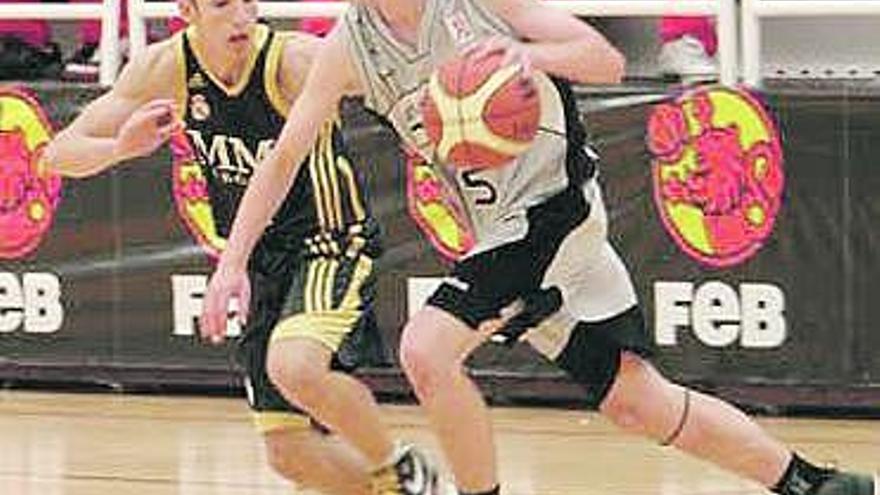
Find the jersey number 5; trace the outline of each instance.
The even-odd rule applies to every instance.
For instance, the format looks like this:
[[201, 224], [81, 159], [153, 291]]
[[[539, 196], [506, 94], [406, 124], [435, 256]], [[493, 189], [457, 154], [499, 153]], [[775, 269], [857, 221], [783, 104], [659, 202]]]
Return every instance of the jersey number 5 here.
[[474, 190], [478, 195], [475, 201], [476, 205], [490, 205], [495, 203], [498, 198], [496, 187], [486, 179], [477, 177], [479, 171], [475, 170], [467, 170], [462, 173], [462, 179], [466, 188]]

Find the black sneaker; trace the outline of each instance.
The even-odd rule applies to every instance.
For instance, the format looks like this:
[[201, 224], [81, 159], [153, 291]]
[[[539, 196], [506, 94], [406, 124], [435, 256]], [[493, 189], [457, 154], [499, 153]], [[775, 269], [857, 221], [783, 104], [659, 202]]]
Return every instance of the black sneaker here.
[[445, 495], [453, 493], [441, 478], [433, 463], [416, 446], [407, 444], [397, 448], [396, 461], [375, 471], [371, 477], [371, 491], [373, 495]]
[[834, 474], [817, 489], [814, 495], [880, 495], [880, 486], [878, 486], [878, 481], [877, 476], [845, 472], [840, 471]]
[[0, 41], [0, 79], [11, 80], [55, 79], [60, 75], [61, 67], [61, 52], [56, 44], [50, 43], [45, 46], [36, 46], [29, 44], [14, 36], [1, 36]]
[[63, 73], [63, 79], [71, 81], [81, 81], [90, 82], [97, 81], [99, 73], [100, 57], [100, 52], [97, 44], [88, 43], [81, 46], [68, 60], [65, 65]]

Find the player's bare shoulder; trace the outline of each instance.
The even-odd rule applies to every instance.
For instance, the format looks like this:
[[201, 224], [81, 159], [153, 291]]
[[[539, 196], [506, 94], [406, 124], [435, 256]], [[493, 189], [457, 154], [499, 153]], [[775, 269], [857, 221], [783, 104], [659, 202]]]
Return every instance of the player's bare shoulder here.
[[302, 91], [309, 73], [317, 63], [333, 63], [333, 78], [326, 81], [328, 87], [333, 86], [339, 88], [342, 94], [353, 95], [359, 94], [361, 89], [360, 81], [346, 46], [346, 34], [344, 29], [334, 29], [326, 38], [320, 38], [307, 33], [297, 32], [278, 33], [286, 37], [283, 58], [281, 62], [279, 74], [279, 84], [290, 101], [294, 101]]
[[114, 91], [125, 94], [143, 101], [160, 98], [172, 98], [175, 94], [175, 85], [180, 72], [181, 40], [179, 34], [162, 41], [150, 44], [144, 52], [132, 58], [123, 70], [114, 86]]
[[279, 63], [278, 80], [277, 82], [286, 99], [291, 102], [300, 94], [309, 71], [323, 43], [322, 38], [303, 32], [286, 31], [276, 33], [282, 46]]

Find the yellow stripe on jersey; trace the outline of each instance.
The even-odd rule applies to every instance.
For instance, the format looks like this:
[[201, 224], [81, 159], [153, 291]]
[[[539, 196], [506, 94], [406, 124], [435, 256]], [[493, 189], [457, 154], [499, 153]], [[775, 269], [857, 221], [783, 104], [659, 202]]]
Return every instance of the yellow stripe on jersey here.
[[323, 202], [321, 198], [321, 192], [318, 175], [318, 153], [313, 149], [308, 158], [309, 173], [312, 183], [313, 196], [315, 203], [315, 207], [317, 215], [320, 230], [327, 230], [327, 220]]
[[180, 120], [184, 119], [187, 108], [188, 91], [187, 84], [187, 75], [186, 58], [184, 48], [184, 37], [182, 31], [175, 34], [172, 42], [174, 51], [176, 70], [174, 80], [174, 97], [177, 108], [177, 116]]
[[279, 85], [279, 73], [282, 62], [282, 58], [285, 53], [284, 49], [287, 43], [293, 37], [288, 33], [276, 32], [268, 49], [265, 62], [264, 75], [264, 87], [266, 94], [274, 109], [282, 116], [286, 116], [289, 110], [291, 103], [285, 96]]
[[350, 161], [344, 156], [340, 155], [336, 160], [337, 168], [342, 172], [345, 177], [353, 214], [356, 222], [361, 222], [365, 220], [366, 216], [364, 205], [360, 196], [359, 186], [356, 180]]
[[333, 134], [335, 124], [332, 120], [324, 124], [327, 133], [323, 147], [326, 162], [332, 197], [333, 216], [335, 228], [341, 229], [343, 225], [343, 215], [341, 201], [341, 193], [337, 173]]
[[316, 159], [318, 176], [318, 181], [320, 185], [320, 192], [316, 194], [316, 198], [320, 201], [325, 213], [325, 228], [329, 230], [333, 230], [338, 227], [335, 221], [336, 217], [333, 211], [332, 196], [328, 175], [328, 168], [327, 157], [325, 152], [326, 128], [323, 126], [319, 133], [318, 140], [313, 148], [312, 153], [316, 155]]

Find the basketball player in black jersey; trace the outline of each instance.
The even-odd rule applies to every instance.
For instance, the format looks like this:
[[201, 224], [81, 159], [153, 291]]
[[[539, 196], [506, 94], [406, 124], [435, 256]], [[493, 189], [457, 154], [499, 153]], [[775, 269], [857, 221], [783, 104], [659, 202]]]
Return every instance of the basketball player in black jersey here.
[[[463, 49], [498, 50], [524, 68], [533, 67], [542, 88], [542, 122], [552, 126], [526, 152], [504, 167], [479, 171], [479, 180], [496, 188], [497, 200], [487, 202], [469, 189], [468, 177], [453, 167], [437, 167], [454, 188], [475, 230], [476, 247], [454, 266], [449, 277], [407, 324], [401, 342], [401, 362], [440, 439], [462, 495], [496, 495], [500, 492], [489, 413], [476, 387], [463, 370], [464, 361], [474, 348], [492, 337], [523, 338], [587, 389], [589, 398], [615, 425], [715, 463], [782, 495], [879, 495], [873, 477], [822, 469], [800, 458], [731, 405], [668, 381], [650, 363], [651, 347], [629, 275], [606, 238], [606, 219], [591, 157], [582, 149], [576, 120], [566, 108], [567, 81], [611, 83], [619, 81], [624, 65], [622, 57], [601, 35], [572, 16], [536, 0], [356, 0], [320, 51], [276, 147], [247, 189], [205, 307], [218, 312], [237, 291], [245, 277], [243, 262], [286, 193], [285, 187], [317, 137], [322, 122], [335, 112], [343, 94], [364, 94], [367, 105], [390, 120], [400, 136], [430, 160], [417, 100], [434, 68]], [[545, 73], [558, 79], [552, 85]]]
[[[438, 495], [440, 485], [436, 471], [415, 447], [395, 443], [380, 418], [378, 407], [368, 388], [344, 372], [357, 364], [358, 342], [377, 336], [372, 308], [375, 288], [373, 266], [379, 251], [377, 225], [364, 198], [361, 183], [344, 148], [335, 114], [327, 118], [299, 174], [284, 184], [286, 195], [247, 263], [249, 278], [242, 290], [241, 313], [249, 319], [239, 352], [247, 373], [248, 398], [259, 430], [264, 434], [269, 461], [277, 471], [297, 484], [331, 494]], [[178, 5], [191, 27], [168, 40], [149, 46], [144, 56], [130, 62], [110, 91], [85, 107], [80, 116], [48, 145], [45, 158], [56, 170], [69, 177], [88, 177], [131, 158], [150, 154], [176, 132], [185, 132], [208, 183], [209, 196], [218, 235], [227, 236], [244, 189], [276, 140], [291, 105], [298, 97], [319, 41], [304, 34], [276, 33], [257, 23], [255, 0], [181, 0]], [[203, 325], [226, 325], [226, 309], [221, 320]], [[222, 341], [223, 333], [212, 335], [212, 340]]]

